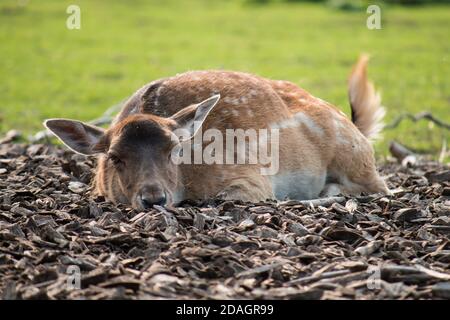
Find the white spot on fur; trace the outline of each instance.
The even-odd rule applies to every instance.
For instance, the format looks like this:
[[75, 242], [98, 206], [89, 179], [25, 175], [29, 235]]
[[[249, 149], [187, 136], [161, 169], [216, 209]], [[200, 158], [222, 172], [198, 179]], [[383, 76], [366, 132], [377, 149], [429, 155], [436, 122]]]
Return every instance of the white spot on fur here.
[[223, 99], [224, 102], [232, 105], [236, 105], [247, 104], [249, 100], [249, 98], [248, 96], [244, 96], [237, 98], [230, 97], [228, 96]]
[[297, 121], [305, 126], [311, 131], [319, 135], [323, 135], [324, 133], [323, 129], [315, 123], [313, 119], [312, 119], [304, 113], [303, 112], [299, 112], [295, 114], [294, 117]]
[[338, 145], [343, 145], [347, 146], [351, 144], [351, 141], [349, 141], [345, 134], [345, 131], [342, 129], [345, 129], [345, 124], [339, 116], [338, 116], [333, 119], [334, 127], [335, 127], [336, 141]]
[[226, 97], [222, 100], [226, 103], [233, 105], [238, 105], [239, 103], [239, 99], [237, 99], [229, 97]]
[[252, 89], [249, 91], [250, 98], [251, 97], [253, 97], [258, 95], [258, 92], [256, 90]]
[[323, 129], [319, 126], [308, 116], [304, 113], [302, 112], [298, 112], [292, 117], [288, 119], [283, 120], [277, 123], [272, 123], [268, 126], [273, 129], [277, 129], [294, 128], [299, 126], [302, 125], [312, 132], [318, 135], [323, 135], [324, 133]]
[[333, 119], [335, 126], [336, 127], [334, 128], [339, 129], [344, 127], [344, 125], [341, 119], [337, 118], [335, 118]]
[[280, 124], [280, 128], [282, 129], [286, 128], [290, 128], [297, 127], [298, 125], [298, 120], [293, 117], [281, 122]]

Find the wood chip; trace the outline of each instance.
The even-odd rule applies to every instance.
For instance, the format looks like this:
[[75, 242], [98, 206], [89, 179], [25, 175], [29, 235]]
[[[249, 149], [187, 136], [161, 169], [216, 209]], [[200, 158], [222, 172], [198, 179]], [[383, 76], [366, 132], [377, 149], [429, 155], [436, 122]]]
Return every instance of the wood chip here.
[[[185, 201], [178, 207], [157, 207], [140, 212], [119, 204], [113, 204], [100, 197], [93, 196], [89, 184], [96, 164], [95, 159], [78, 155], [59, 147], [40, 144], [31, 145], [2, 143], [0, 149], [0, 298], [9, 299], [293, 299], [450, 299], [450, 241], [450, 198], [449, 166], [422, 159], [405, 167], [396, 162], [388, 162], [378, 167], [394, 194], [388, 196], [378, 195], [365, 195], [358, 197], [335, 197], [302, 201], [295, 200], [248, 203], [215, 199]], [[79, 272], [81, 288], [71, 288], [67, 286], [71, 271]]]

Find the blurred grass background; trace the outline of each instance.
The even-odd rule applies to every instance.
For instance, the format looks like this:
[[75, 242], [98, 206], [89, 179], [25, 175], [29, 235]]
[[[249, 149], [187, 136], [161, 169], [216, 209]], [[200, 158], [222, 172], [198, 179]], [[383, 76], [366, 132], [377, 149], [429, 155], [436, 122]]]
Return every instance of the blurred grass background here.
[[[382, 92], [383, 102], [387, 109], [387, 123], [403, 112], [430, 111], [442, 120], [450, 122], [450, 95], [449, 58], [450, 6], [443, 4], [420, 6], [400, 6], [388, 3], [381, 6], [382, 30], [369, 30], [366, 26], [366, 2], [331, 1], [326, 4], [315, 1], [225, 0], [133, 0], [123, 1], [89, 0], [1, 0], [0, 5], [0, 134], [13, 128], [29, 134], [41, 129], [44, 118], [61, 117], [89, 120], [99, 116], [109, 107], [123, 100], [144, 84], [155, 79], [194, 69], [228, 69], [250, 72], [266, 77], [293, 81], [313, 94], [338, 106], [349, 114], [346, 81], [351, 67], [361, 52], [370, 53], [369, 76]], [[385, 131], [384, 138], [375, 145], [380, 155], [387, 153], [389, 139], [395, 139], [422, 152], [438, 154], [444, 140], [449, 142], [449, 132], [423, 121], [416, 123], [405, 120], [396, 130]], [[81, 9], [81, 30], [66, 29], [67, 7], [76, 3]]]

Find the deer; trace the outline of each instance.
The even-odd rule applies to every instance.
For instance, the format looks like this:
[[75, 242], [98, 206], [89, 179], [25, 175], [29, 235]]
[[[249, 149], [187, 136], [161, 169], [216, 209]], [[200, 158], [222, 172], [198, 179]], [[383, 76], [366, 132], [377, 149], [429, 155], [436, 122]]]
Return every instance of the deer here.
[[[191, 71], [153, 81], [139, 89], [128, 99], [107, 129], [95, 126], [76, 120], [56, 118], [45, 120], [44, 125], [70, 149], [79, 154], [97, 157], [97, 166], [93, 181], [93, 195], [100, 195], [113, 202], [129, 205], [139, 210], [144, 210], [154, 206], [175, 205], [186, 199], [202, 199], [215, 198], [256, 202], [272, 199], [281, 201], [287, 199], [304, 200], [337, 195], [354, 196], [373, 193], [390, 194], [386, 184], [377, 171], [372, 143], [382, 131], [385, 112], [379, 95], [367, 76], [368, 56], [362, 55], [354, 66], [348, 79], [348, 95], [351, 108], [351, 119], [335, 106], [312, 95], [292, 82], [268, 79], [247, 73], [221, 70]], [[277, 130], [278, 146], [268, 148], [277, 151], [278, 165], [274, 174], [262, 174], [262, 169], [267, 168], [267, 164], [255, 163], [230, 164], [218, 163], [178, 163], [172, 160], [174, 154], [179, 154], [185, 144], [190, 143], [198, 136], [200, 131], [210, 130], [224, 134], [230, 129], [262, 129]], [[177, 130], [183, 130], [184, 136], [177, 135]], [[205, 147], [208, 141], [201, 141], [201, 147]]]

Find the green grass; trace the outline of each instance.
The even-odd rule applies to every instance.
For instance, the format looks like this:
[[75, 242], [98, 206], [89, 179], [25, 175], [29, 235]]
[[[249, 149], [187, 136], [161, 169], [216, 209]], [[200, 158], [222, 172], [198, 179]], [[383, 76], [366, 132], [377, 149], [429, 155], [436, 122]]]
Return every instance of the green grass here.
[[[367, 30], [366, 24], [367, 13], [338, 11], [322, 5], [284, 2], [261, 5], [251, 5], [243, 1], [189, 1], [150, 1], [50, 0], [30, 1], [23, 7], [17, 5], [18, 0], [5, 0], [0, 3], [0, 133], [15, 128], [27, 134], [41, 129], [41, 122], [48, 117], [64, 117], [88, 120], [98, 116], [108, 107], [124, 99], [144, 84], [154, 79], [194, 69], [222, 68], [252, 72], [266, 77], [291, 80], [317, 96], [339, 106], [348, 114], [346, 80], [351, 66], [361, 52], [371, 53], [372, 59], [368, 73], [382, 93], [388, 122], [403, 112], [416, 113], [427, 109], [443, 120], [450, 122], [450, 44], [448, 35], [450, 31], [450, 6], [402, 7], [383, 7], [382, 12], [382, 30]], [[386, 153], [388, 141], [394, 138], [411, 147], [437, 154], [444, 138], [449, 142], [449, 132], [423, 122], [415, 124], [405, 120], [396, 130], [385, 132], [384, 139], [377, 144], [379, 154]], [[70, 30], [66, 28], [66, 6], [76, 3], [81, 7], [82, 30]]]

